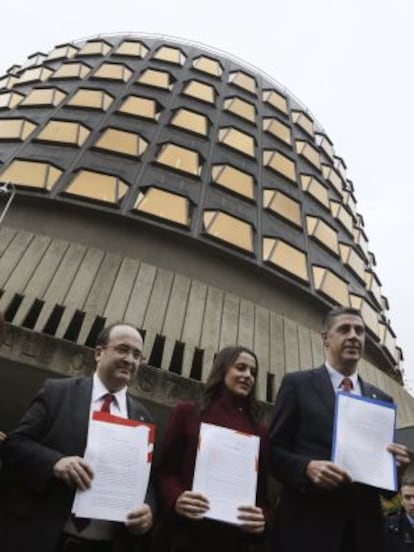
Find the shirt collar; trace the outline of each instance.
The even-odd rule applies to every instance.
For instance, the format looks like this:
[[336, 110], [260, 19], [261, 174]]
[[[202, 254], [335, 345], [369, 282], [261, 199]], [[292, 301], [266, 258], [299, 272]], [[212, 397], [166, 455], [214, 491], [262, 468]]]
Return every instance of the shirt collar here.
[[[93, 378], [92, 403], [95, 403], [102, 399], [103, 396], [109, 392], [110, 392], [103, 383], [95, 371]], [[124, 387], [120, 390], [111, 394], [113, 394], [118, 405], [126, 404], [126, 387]]]
[[[335, 391], [339, 391], [343, 380], [345, 376], [337, 370], [331, 366], [329, 364], [326, 360], [325, 365], [327, 369], [331, 382]], [[353, 386], [353, 390], [357, 390], [360, 388], [357, 369], [354, 373], [347, 377], [352, 381]]]

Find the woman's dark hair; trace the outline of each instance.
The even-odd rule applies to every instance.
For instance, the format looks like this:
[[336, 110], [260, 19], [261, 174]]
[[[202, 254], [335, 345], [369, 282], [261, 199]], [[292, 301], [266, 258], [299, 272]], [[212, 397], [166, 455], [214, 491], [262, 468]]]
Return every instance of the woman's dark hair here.
[[[221, 390], [223, 389], [225, 376], [229, 368], [234, 364], [241, 353], [247, 353], [255, 359], [257, 371], [259, 369], [258, 360], [256, 354], [246, 347], [239, 345], [235, 346], [229, 346], [222, 349], [218, 352], [214, 360], [213, 365], [207, 380], [201, 401], [201, 412], [205, 411]], [[255, 395], [257, 377], [256, 376], [253, 387], [247, 398], [250, 414], [255, 425], [258, 425], [260, 418], [259, 407]]]

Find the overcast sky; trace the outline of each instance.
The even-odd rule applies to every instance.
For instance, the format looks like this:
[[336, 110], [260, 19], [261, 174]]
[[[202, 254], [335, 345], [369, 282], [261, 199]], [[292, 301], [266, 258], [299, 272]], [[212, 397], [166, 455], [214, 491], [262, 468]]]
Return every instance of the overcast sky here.
[[225, 51], [263, 70], [293, 92], [312, 112], [334, 143], [335, 151], [346, 162], [348, 178], [354, 183], [358, 211], [363, 215], [371, 249], [377, 257], [377, 273], [382, 283], [382, 292], [389, 298], [391, 323], [405, 356], [404, 366], [408, 385], [414, 388], [414, 340], [411, 334], [411, 313], [414, 309], [412, 286], [414, 267], [411, 248], [405, 244], [414, 234], [412, 175], [409, 169], [412, 153], [414, 86], [413, 62], [414, 42], [414, 0], [258, 0], [251, 2], [236, 0], [210, 0], [204, 3], [193, 0], [119, 0], [110, 3], [100, 0], [70, 0], [66, 2], [43, 0], [3, 3], [1, 11], [2, 31], [0, 41], [0, 74], [14, 64], [22, 64], [28, 56], [37, 51], [48, 51], [58, 44], [103, 33], [136, 32], [163, 34], [196, 41]]

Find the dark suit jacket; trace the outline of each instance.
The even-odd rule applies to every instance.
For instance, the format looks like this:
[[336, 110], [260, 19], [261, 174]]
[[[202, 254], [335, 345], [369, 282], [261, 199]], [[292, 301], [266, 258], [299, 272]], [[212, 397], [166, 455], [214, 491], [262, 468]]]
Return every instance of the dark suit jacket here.
[[397, 512], [392, 513], [387, 516], [385, 525], [386, 529], [387, 552], [414, 552], [414, 530], [409, 521], [403, 509], [401, 509]]
[[[61, 457], [74, 455], [83, 456], [86, 444], [93, 378], [47, 379], [42, 388], [34, 399], [31, 406], [4, 444], [3, 455], [5, 463], [14, 476], [6, 502], [5, 527], [5, 542], [2, 549], [8, 552], [25, 552], [29, 550], [47, 552], [53, 552], [61, 533], [62, 528], [71, 510], [74, 492], [53, 476], [53, 466]], [[139, 550], [136, 546], [140, 538], [130, 536], [120, 523], [119, 532], [114, 543], [114, 551], [121, 552]], [[137, 401], [127, 395], [128, 414], [131, 419], [153, 422], [147, 410]]]
[[[274, 475], [283, 485], [271, 546], [279, 552], [305, 550], [309, 552], [339, 552], [343, 535], [348, 534], [353, 543], [349, 549], [355, 552], [371, 550], [383, 551], [383, 521], [378, 489], [353, 482], [330, 492], [315, 487], [305, 475], [306, 466], [312, 460], [330, 460], [331, 456], [335, 395], [326, 366], [315, 369], [285, 374], [276, 400], [270, 429], [271, 467]], [[360, 379], [361, 391], [364, 396], [392, 402], [391, 397], [372, 385]]]

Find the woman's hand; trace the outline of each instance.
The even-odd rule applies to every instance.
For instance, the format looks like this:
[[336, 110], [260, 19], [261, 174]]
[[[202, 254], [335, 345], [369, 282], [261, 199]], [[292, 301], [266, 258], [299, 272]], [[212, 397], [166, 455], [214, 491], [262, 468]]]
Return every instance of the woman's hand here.
[[204, 514], [208, 511], [209, 507], [208, 501], [202, 494], [190, 491], [184, 491], [177, 499], [175, 505], [175, 512], [180, 515], [189, 519], [196, 520], [202, 518]]
[[260, 534], [264, 531], [265, 525], [265, 520], [262, 509], [256, 506], [242, 506], [238, 508], [239, 512], [238, 519], [242, 522], [241, 529], [246, 532], [254, 534]]

